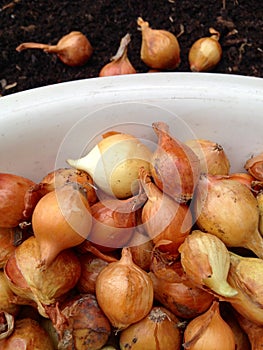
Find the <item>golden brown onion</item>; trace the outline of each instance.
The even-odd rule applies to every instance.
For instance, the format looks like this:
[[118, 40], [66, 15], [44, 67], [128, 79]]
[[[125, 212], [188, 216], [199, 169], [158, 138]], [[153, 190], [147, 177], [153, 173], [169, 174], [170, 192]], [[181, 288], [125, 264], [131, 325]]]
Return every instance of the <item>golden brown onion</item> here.
[[25, 219], [23, 212], [25, 208], [25, 197], [27, 190], [31, 187], [35, 185], [35, 183], [29, 179], [17, 175], [5, 173], [0, 173], [0, 199], [1, 197], [0, 206], [0, 227], [12, 228], [18, 226], [19, 223]]
[[114, 327], [119, 330], [127, 328], [131, 324], [137, 322], [146, 316], [151, 310], [153, 303], [153, 287], [151, 279], [146, 272], [133, 263], [131, 254], [129, 248], [122, 248], [122, 256], [119, 261], [111, 263], [101, 271], [97, 278], [96, 287], [96, 295], [99, 305]]
[[61, 38], [56, 45], [52, 45], [30, 42], [22, 43], [15, 49], [19, 52], [26, 49], [40, 49], [48, 53], [52, 53], [56, 54], [61, 61], [65, 64], [69, 66], [81, 66], [85, 64], [89, 60], [93, 53], [93, 49], [90, 42], [86, 36], [82, 33], [78, 31], [72, 31]]
[[182, 281], [178, 282], [168, 282], [161, 278], [157, 278], [154, 273], [150, 272], [149, 275], [153, 283], [154, 289], [154, 298], [158, 301], [172, 312], [177, 316], [182, 318], [189, 319], [193, 318], [207, 310], [210, 306], [213, 300], [214, 300], [214, 296], [199, 288], [189, 280], [182, 279]]
[[46, 316], [43, 310], [43, 305], [49, 305], [55, 302], [60, 297], [68, 292], [76, 285], [81, 273], [81, 268], [79, 260], [71, 250], [63, 250], [46, 269], [42, 269], [39, 267], [41, 259], [39, 246], [35, 237], [30, 237], [19, 246], [17, 248], [14, 256], [16, 267], [8, 270], [8, 277], [13, 283], [10, 284], [10, 288], [16, 293], [22, 297], [32, 300], [37, 304], [40, 313], [44, 316]]
[[169, 196], [164, 193], [152, 182], [150, 177], [143, 167], [138, 174], [148, 199], [142, 209], [141, 220], [146, 231], [155, 244], [161, 240], [168, 240], [171, 242], [170, 247], [172, 253], [177, 253], [180, 245], [189, 234], [192, 226], [192, 215], [187, 205], [178, 203]]
[[201, 38], [194, 42], [189, 51], [188, 59], [189, 61], [191, 71], [197, 72], [208, 71], [212, 70], [218, 64], [221, 59], [222, 55], [222, 48], [219, 42], [220, 34], [219, 32], [212, 28], [209, 28], [209, 32], [212, 34], [211, 37], [205, 37]]
[[149, 25], [149, 23], [145, 21], [140, 17], [137, 20], [137, 24], [138, 24], [142, 33], [142, 38], [141, 51], [140, 53], [142, 61], [149, 67], [156, 69], [166, 69], [164, 70], [175, 69], [179, 65], [180, 61], [180, 47], [177, 39], [175, 35], [168, 31], [164, 30], [156, 29], [152, 29]]
[[183, 345], [185, 349], [194, 350], [206, 350], [210, 349], [217, 350], [235, 350], [235, 342], [234, 335], [230, 327], [223, 319], [220, 314], [219, 306], [219, 302], [214, 301], [210, 308], [203, 314], [197, 317], [190, 321], [185, 330], [184, 335], [184, 343]]
[[25, 318], [23, 319], [19, 319], [15, 321], [15, 326], [14, 331], [11, 336], [6, 339], [2, 345], [0, 342], [0, 350], [16, 350], [14, 349], [22, 350], [26, 349], [27, 350], [55, 350], [52, 342], [47, 332], [41, 327], [37, 321], [29, 318]]
[[15, 249], [14, 241], [15, 237], [15, 229], [13, 228], [4, 228], [0, 227], [0, 268], [3, 268], [5, 264], [9, 257]]
[[32, 225], [33, 231], [40, 248], [41, 256], [41, 263], [44, 267], [49, 266], [58, 254], [62, 251], [80, 244], [86, 239], [90, 232], [92, 224], [92, 217], [90, 211], [90, 207], [86, 197], [78, 187], [76, 184], [70, 183], [46, 194], [37, 204], [33, 213], [32, 220]]
[[190, 147], [171, 136], [168, 125], [163, 122], [155, 122], [152, 126], [158, 138], [158, 145], [152, 156], [151, 169], [151, 174], [156, 184], [162, 191], [181, 203], [186, 202], [192, 198], [200, 173], [200, 162], [196, 154], [192, 151]]
[[230, 168], [230, 162], [222, 146], [219, 144], [210, 140], [202, 139], [192, 139], [185, 142], [185, 144], [191, 148], [198, 157], [200, 161], [200, 170], [202, 173], [206, 173], [214, 175], [228, 175]]
[[129, 349], [138, 350], [179, 350], [181, 347], [181, 334], [179, 328], [179, 319], [172, 313], [164, 307], [153, 307], [148, 315], [140, 321], [130, 326], [121, 332], [120, 337], [120, 346], [121, 350]]

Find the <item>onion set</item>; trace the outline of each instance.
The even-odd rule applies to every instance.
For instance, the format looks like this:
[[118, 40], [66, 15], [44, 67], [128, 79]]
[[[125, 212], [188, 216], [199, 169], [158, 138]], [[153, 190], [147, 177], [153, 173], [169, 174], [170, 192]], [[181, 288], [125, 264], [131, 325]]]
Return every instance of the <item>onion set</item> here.
[[210, 71], [215, 68], [220, 61], [222, 56], [222, 48], [219, 42], [220, 37], [220, 33], [212, 28], [208, 28], [211, 35], [210, 37], [205, 37], [201, 38], [194, 42], [189, 51], [188, 58], [191, 71], [196, 72]]
[[121, 199], [129, 197], [135, 193], [138, 189], [138, 185], [137, 182], [139, 169], [142, 167], [149, 169], [149, 164], [151, 156], [150, 150], [137, 138], [131, 135], [122, 133], [115, 133], [111, 134], [108, 134], [99, 142], [92, 149], [86, 156], [76, 160], [68, 159], [67, 163], [71, 166], [77, 169], [81, 169], [87, 171], [92, 177], [98, 188], [108, 194]]
[[100, 70], [99, 75], [101, 77], [118, 75], [131, 74], [135, 74], [136, 72], [135, 68], [132, 65], [128, 57], [127, 50], [128, 52], [128, 46], [131, 40], [131, 36], [128, 32], [121, 40], [118, 50], [115, 55], [111, 58], [111, 62], [108, 63]]
[[43, 268], [50, 265], [59, 253], [64, 250], [80, 244], [86, 239], [90, 232], [92, 224], [92, 220], [89, 203], [85, 195], [77, 185], [72, 183], [70, 183], [48, 193], [40, 199], [34, 210], [32, 218], [32, 225], [33, 231], [40, 248], [41, 256], [39, 264], [43, 266]]
[[167, 70], [175, 69], [180, 63], [180, 47], [177, 39], [175, 35], [168, 31], [161, 29], [152, 29], [149, 25], [149, 23], [145, 21], [140, 17], [137, 19], [137, 23], [142, 34], [142, 39], [140, 55], [142, 61], [149, 67], [154, 69]]
[[151, 279], [146, 272], [133, 263], [132, 256], [128, 248], [123, 248], [121, 258], [119, 261], [111, 263], [100, 272], [97, 278], [96, 287], [96, 295], [99, 305], [112, 324], [118, 331], [126, 328], [130, 325], [139, 321], [145, 317], [150, 311], [153, 305], [153, 287]]
[[169, 195], [174, 199], [181, 203], [186, 202], [192, 198], [198, 179], [200, 172], [200, 162], [196, 154], [185, 144], [176, 139], [169, 132], [169, 126], [163, 122], [155, 122], [152, 126], [158, 138], [158, 144], [156, 149], [153, 154], [151, 164], [151, 174], [157, 186], [165, 193]]
[[81, 66], [87, 63], [93, 53], [93, 48], [90, 42], [86, 36], [82, 33], [78, 31], [72, 31], [61, 38], [56, 45], [52, 45], [32, 42], [26, 42], [19, 45], [16, 49], [19, 53], [20, 52], [27, 49], [40, 49], [47, 53], [56, 54], [59, 59], [65, 64], [69, 66]]
[[259, 213], [257, 201], [253, 194], [247, 186], [237, 181], [220, 177], [209, 175], [203, 175], [199, 181], [194, 202], [196, 222], [200, 230], [216, 235], [220, 239], [225, 243], [227, 247], [241, 247], [249, 249], [262, 259], [263, 256], [263, 239], [258, 230], [259, 220]]

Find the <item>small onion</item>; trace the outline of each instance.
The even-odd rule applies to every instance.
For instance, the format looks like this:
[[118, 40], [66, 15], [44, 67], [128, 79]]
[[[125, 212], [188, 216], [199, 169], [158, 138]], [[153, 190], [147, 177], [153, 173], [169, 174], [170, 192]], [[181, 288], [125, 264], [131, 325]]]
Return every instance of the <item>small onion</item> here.
[[224, 243], [214, 235], [197, 230], [194, 230], [185, 240], [183, 244], [180, 246], [179, 251], [181, 254], [181, 262], [185, 272], [189, 278], [193, 280], [197, 285], [201, 287], [205, 286], [220, 296], [231, 297], [239, 293], [227, 282], [227, 278], [230, 266], [230, 255]]
[[263, 327], [263, 297], [262, 299], [263, 291], [263, 260], [258, 258], [243, 257], [234, 253], [230, 253], [230, 268], [228, 276], [228, 282], [238, 291], [237, 295], [231, 298], [226, 298], [226, 301], [230, 302], [233, 308], [240, 314], [252, 322], [257, 324]]
[[119, 75], [130, 74], [135, 74], [136, 72], [135, 68], [132, 65], [129, 59], [127, 54], [128, 46], [131, 40], [130, 34], [126, 34], [121, 40], [121, 42], [118, 50], [116, 54], [111, 58], [111, 62], [106, 64], [100, 71], [99, 74], [100, 77]]
[[154, 295], [155, 299], [168, 309], [175, 315], [178, 317], [186, 319], [190, 319], [195, 317], [206, 311], [211, 305], [214, 299], [214, 296], [196, 286], [191, 280], [187, 279], [183, 279], [178, 282], [168, 282], [164, 279], [157, 277], [154, 273], [150, 272], [149, 275], [153, 283], [154, 291]]
[[35, 185], [35, 183], [29, 179], [17, 175], [5, 173], [0, 173], [0, 199], [1, 197], [0, 206], [0, 227], [12, 228], [18, 226], [19, 223], [25, 220], [24, 214], [25, 204], [25, 197], [27, 190], [31, 187]]
[[87, 237], [90, 232], [92, 224], [92, 219], [90, 211], [90, 207], [86, 197], [76, 185], [77, 184], [69, 183], [50, 192], [40, 199], [34, 210], [32, 218], [32, 228], [37, 241], [40, 247], [41, 257], [41, 263], [43, 267], [49, 266], [55, 258], [62, 250], [74, 247], [82, 243]]
[[181, 334], [179, 328], [179, 319], [172, 313], [164, 307], [153, 307], [150, 312], [145, 318], [138, 322], [129, 326], [129, 327], [122, 331], [120, 335], [120, 346], [121, 350], [129, 349], [138, 350], [179, 350], [181, 347]]
[[192, 139], [185, 142], [185, 144], [191, 148], [198, 157], [200, 161], [200, 170], [202, 173], [206, 173], [214, 175], [228, 175], [230, 168], [230, 162], [222, 146], [221, 145], [210, 140], [202, 139]]
[[150, 311], [153, 305], [153, 287], [151, 279], [146, 272], [133, 263], [131, 254], [129, 248], [123, 248], [121, 258], [119, 261], [111, 263], [101, 271], [97, 278], [96, 287], [96, 295], [99, 305], [114, 327], [118, 330], [125, 329], [131, 324], [137, 322], [146, 316]]
[[142, 38], [141, 51], [140, 53], [142, 61], [149, 67], [155, 69], [163, 69], [167, 70], [174, 69], [179, 65], [180, 61], [180, 47], [177, 39], [175, 35], [170, 32], [165, 30], [153, 29], [149, 27], [149, 23], [145, 21], [140, 17], [137, 20], [137, 24], [138, 24], [142, 33]]
[[224, 242], [227, 247], [241, 247], [249, 249], [255, 253], [259, 257], [263, 258], [263, 239], [258, 230], [259, 220], [259, 213], [257, 201], [253, 194], [247, 186], [237, 181], [221, 177], [215, 176], [209, 175], [202, 175], [199, 181], [194, 200], [194, 208], [197, 226], [204, 232], [208, 232], [215, 235]]
[[155, 122], [152, 126], [158, 138], [158, 145], [152, 156], [151, 169], [151, 174], [157, 186], [164, 192], [180, 203], [186, 202], [192, 198], [200, 173], [200, 162], [196, 154], [185, 144], [174, 138], [169, 132], [169, 126], [163, 122]]
[[222, 55], [222, 48], [219, 42], [220, 34], [219, 32], [212, 28], [209, 28], [209, 31], [212, 37], [207, 37], [201, 38], [194, 42], [189, 51], [188, 59], [189, 61], [191, 71], [197, 72], [208, 71], [214, 69], [221, 59]]
[[19, 295], [21, 290], [21, 296], [37, 303], [38, 309], [41, 314], [46, 317], [45, 311], [43, 309], [43, 305], [49, 305], [56, 302], [56, 300], [71, 290], [76, 285], [81, 273], [81, 268], [79, 260], [73, 251], [69, 250], [65, 250], [58, 254], [54, 261], [45, 269], [41, 269], [39, 266], [41, 259], [39, 246], [35, 237], [30, 237], [19, 246], [16, 249], [12, 264], [17, 266], [8, 266], [8, 261], [7, 263], [8, 269], [6, 273], [11, 283], [9, 285], [12, 290]]
[[55, 350], [52, 342], [50, 338], [48, 333], [44, 330], [37, 321], [29, 318], [25, 318], [23, 319], [19, 319], [15, 321], [15, 325], [14, 332], [6, 339], [5, 339], [3, 344], [0, 343], [0, 350], [12, 350], [19, 349], [34, 350], [38, 349], [39, 350]]
[[108, 320], [100, 308], [94, 295], [90, 294], [82, 294], [71, 297], [63, 303], [60, 308], [57, 304], [55, 307], [48, 308], [49, 315], [58, 334], [59, 340], [58, 349], [67, 349], [82, 350], [87, 349], [94, 350], [98, 350], [105, 345], [109, 337], [111, 330], [111, 326]]
[[87, 37], [82, 33], [78, 31], [73, 31], [61, 38], [56, 45], [52, 45], [30, 42], [22, 43], [15, 49], [19, 52], [28, 49], [40, 49], [48, 53], [52, 53], [56, 54], [61, 61], [65, 64], [69, 66], [81, 66], [85, 64], [89, 60], [93, 53], [93, 49]]
[[203, 314], [197, 317], [190, 321], [185, 330], [184, 335], [184, 343], [183, 345], [185, 349], [194, 350], [206, 350], [210, 349], [217, 350], [235, 350], [235, 342], [234, 335], [230, 327], [223, 319], [220, 314], [219, 306], [219, 302], [214, 301], [210, 308]]
[[149, 169], [149, 164], [151, 156], [151, 153], [147, 146], [142, 143], [139, 139], [131, 135], [122, 133], [113, 133], [109, 133], [96, 145], [92, 149], [86, 156], [76, 160], [68, 159], [67, 161], [70, 166], [87, 171], [92, 177], [95, 183], [102, 191], [121, 199], [129, 197], [138, 189], [137, 182], [139, 169], [142, 167]]

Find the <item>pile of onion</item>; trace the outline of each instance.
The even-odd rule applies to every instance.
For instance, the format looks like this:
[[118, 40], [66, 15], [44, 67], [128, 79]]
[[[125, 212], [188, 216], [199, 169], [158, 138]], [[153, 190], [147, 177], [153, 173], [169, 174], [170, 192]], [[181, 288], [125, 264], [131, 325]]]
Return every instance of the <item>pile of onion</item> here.
[[[152, 149], [134, 135], [113, 131], [103, 134], [101, 140], [81, 159], [67, 161], [71, 168], [60, 168], [43, 175], [39, 184], [17, 175], [0, 174], [0, 264], [0, 350], [13, 349], [18, 343], [29, 349], [93, 350], [112, 349], [178, 350], [182, 347], [189, 350], [226, 349], [233, 350], [258, 349], [262, 347], [263, 307], [262, 295], [263, 291], [263, 185], [261, 180], [262, 154], [246, 161], [244, 173], [230, 173], [231, 162], [222, 146], [211, 140], [196, 139], [183, 142], [172, 135], [167, 123], [160, 121], [152, 124], [152, 136], [158, 140]], [[166, 37], [168, 33], [158, 32], [158, 37]]]

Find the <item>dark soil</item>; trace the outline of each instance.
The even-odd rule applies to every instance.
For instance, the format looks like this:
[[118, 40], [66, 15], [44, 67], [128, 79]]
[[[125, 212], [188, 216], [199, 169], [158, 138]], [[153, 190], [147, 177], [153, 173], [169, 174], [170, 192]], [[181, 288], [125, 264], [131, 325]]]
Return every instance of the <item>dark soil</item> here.
[[[260, 0], [201, 0], [197, 1], [187, 0], [104, 0], [86, 1], [74, 0], [67, 1], [41, 0], [0, 0], [0, 94], [5, 95], [37, 87], [78, 79], [97, 77], [100, 70], [116, 52], [121, 38], [128, 32], [132, 37], [128, 52], [129, 59], [138, 72], [148, 72], [147, 68], [140, 59], [141, 34], [137, 27], [137, 17], [140, 16], [149, 22], [151, 27], [157, 29], [165, 29], [175, 34], [178, 38], [181, 48], [181, 64], [175, 71], [182, 72], [190, 71], [188, 61], [188, 52], [194, 41], [203, 36], [209, 36], [209, 27], [213, 27], [221, 33], [220, 43], [223, 49], [223, 58], [213, 72], [217, 73], [234, 74], [259, 77], [263, 77], [263, 38], [262, 34], [263, 20], [263, 7]], [[38, 50], [28, 50], [18, 53], [15, 49], [21, 43], [27, 41], [33, 41], [51, 44], [56, 44], [61, 37], [73, 30], [81, 31], [88, 37], [94, 49], [94, 53], [88, 63], [81, 67], [70, 67], [65, 65], [53, 54], [48, 54]]]

